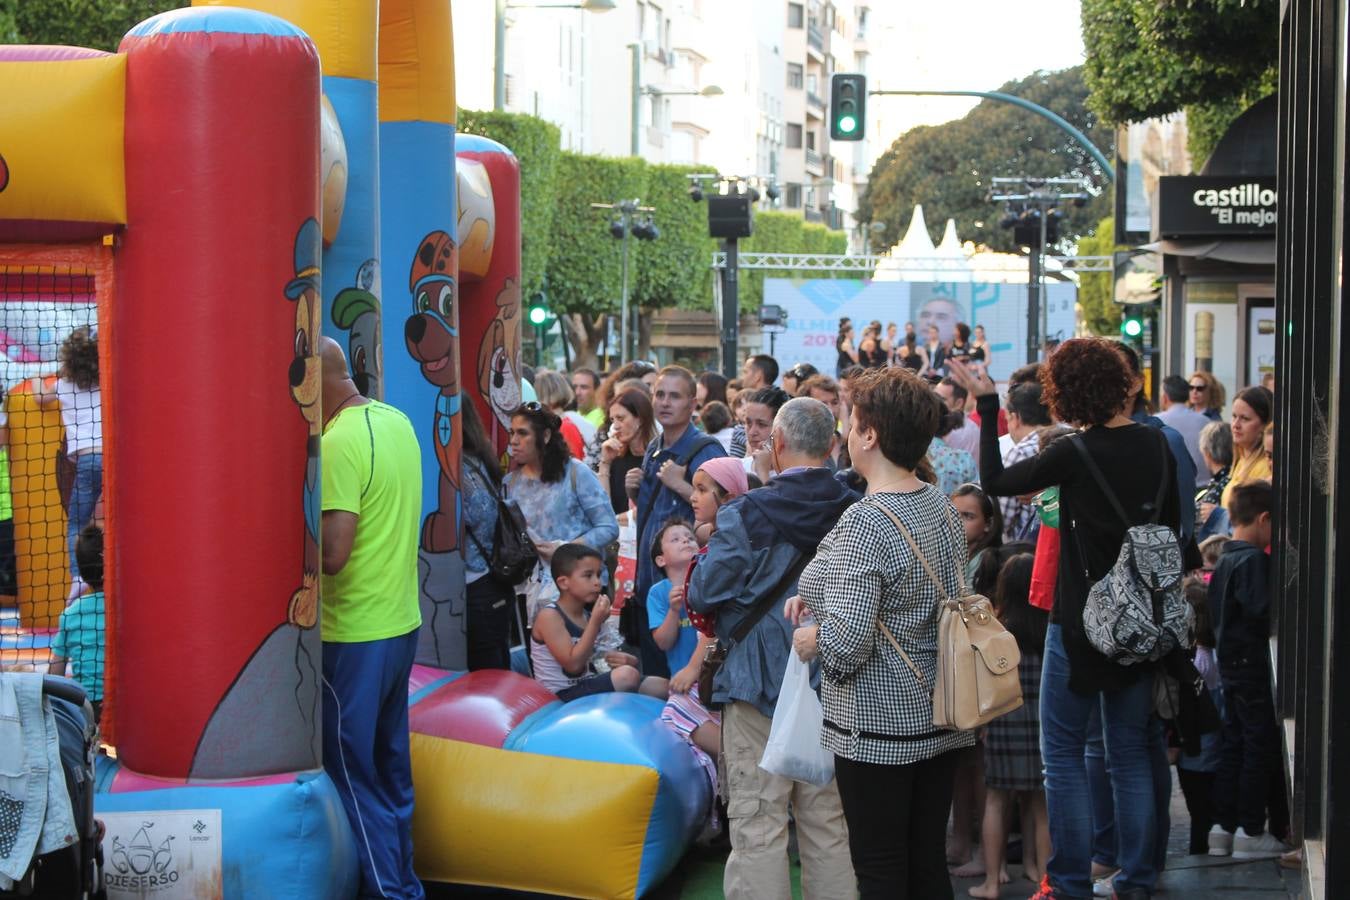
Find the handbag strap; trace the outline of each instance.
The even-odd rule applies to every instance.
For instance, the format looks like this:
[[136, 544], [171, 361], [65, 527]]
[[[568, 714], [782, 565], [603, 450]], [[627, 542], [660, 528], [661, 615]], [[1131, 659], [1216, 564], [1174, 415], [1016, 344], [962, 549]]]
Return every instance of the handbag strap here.
[[882, 621], [878, 618], [878, 627], [919, 681], [926, 690], [929, 686], [927, 680], [906, 652], [900, 645], [892, 633]]
[[950, 596], [942, 582], [913, 537], [910, 531], [896, 515], [880, 503], [871, 504], [881, 510], [894, 524], [911, 548], [916, 557], [928, 575], [938, 592], [941, 600], [944, 604], [950, 600]]
[[755, 626], [781, 598], [782, 594], [794, 581], [798, 579], [806, 566], [814, 555], [803, 552], [780, 580], [737, 626], [730, 635], [734, 644], [740, 644]]
[[[1082, 458], [1086, 467], [1100, 490], [1106, 497], [1127, 530], [1135, 525], [1128, 515], [1097, 464], [1088, 451], [1080, 434], [1073, 434], [1068, 438]], [[1163, 463], [1163, 476], [1160, 480], [1159, 490], [1151, 511], [1150, 522], [1156, 523], [1161, 516], [1162, 505], [1168, 485], [1167, 468], [1167, 455], [1171, 451], [1166, 442], [1166, 438], [1159, 432], [1158, 436], [1162, 439]]]

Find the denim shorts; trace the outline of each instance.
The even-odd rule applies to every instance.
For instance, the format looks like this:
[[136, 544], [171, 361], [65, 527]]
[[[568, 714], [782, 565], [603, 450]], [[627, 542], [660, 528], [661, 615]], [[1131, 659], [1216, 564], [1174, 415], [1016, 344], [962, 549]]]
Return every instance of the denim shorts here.
[[559, 699], [565, 702], [596, 694], [614, 692], [612, 672], [601, 674], [595, 674], [587, 676], [569, 687], [557, 692]]

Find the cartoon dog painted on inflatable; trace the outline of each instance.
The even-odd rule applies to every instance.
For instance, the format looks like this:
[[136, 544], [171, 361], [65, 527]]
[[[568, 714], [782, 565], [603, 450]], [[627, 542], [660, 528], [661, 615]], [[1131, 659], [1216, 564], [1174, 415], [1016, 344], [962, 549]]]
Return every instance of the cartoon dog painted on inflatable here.
[[[419, 584], [424, 621], [423, 632], [431, 637], [437, 667], [460, 670], [466, 664], [462, 628], [458, 635], [452, 607], [461, 606], [463, 560], [459, 551], [462, 523], [459, 489], [462, 448], [460, 425], [459, 351], [457, 277], [458, 257], [455, 242], [446, 231], [433, 231], [424, 237], [411, 267], [409, 285], [413, 300], [413, 314], [405, 322], [405, 340], [410, 356], [418, 363], [423, 377], [438, 390], [431, 434], [439, 466], [438, 505], [423, 521], [419, 555]], [[419, 646], [419, 660], [427, 661], [423, 649]]]
[[[504, 447], [508, 438], [511, 414], [520, 404], [520, 295], [518, 279], [506, 278], [495, 298], [495, 316], [483, 334], [477, 350], [476, 368], [478, 387], [492, 415], [485, 425], [496, 446]], [[477, 159], [458, 157], [457, 164], [458, 229], [462, 239], [459, 261], [461, 276], [481, 279], [489, 274], [497, 233], [493, 188], [488, 169]]]
[[[321, 423], [321, 371], [316, 342], [320, 326], [320, 281], [321, 232], [318, 222], [310, 217], [299, 228], [294, 245], [294, 277], [284, 288], [285, 297], [295, 304], [294, 328], [289, 337], [293, 354], [286, 376], [289, 389], [308, 429], [306, 470], [302, 495], [304, 555], [300, 584], [288, 600], [285, 619], [259, 645], [216, 707], [193, 755], [192, 777], [218, 778], [243, 766], [262, 772], [279, 765], [295, 771], [319, 766], [319, 691], [321, 650], [317, 625], [319, 596], [319, 495]], [[278, 764], [275, 735], [262, 728], [240, 728], [262, 704], [260, 697], [278, 690], [291, 690], [296, 702], [285, 707], [289, 719], [272, 725], [299, 739], [288, 743], [286, 760]]]

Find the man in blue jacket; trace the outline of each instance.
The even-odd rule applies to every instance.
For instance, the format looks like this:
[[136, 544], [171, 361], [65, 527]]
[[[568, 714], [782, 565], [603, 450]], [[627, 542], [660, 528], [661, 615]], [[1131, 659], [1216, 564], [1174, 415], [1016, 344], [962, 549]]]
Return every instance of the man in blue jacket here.
[[640, 625], [640, 645], [644, 675], [670, 676], [664, 654], [651, 639], [645, 612], [647, 592], [665, 576], [656, 565], [650, 550], [657, 533], [672, 517], [693, 521], [693, 514], [689, 499], [692, 495], [692, 477], [704, 460], [727, 455], [720, 442], [697, 429], [693, 423], [696, 382], [692, 373], [680, 366], [668, 366], [660, 371], [653, 392], [653, 410], [663, 430], [647, 448], [641, 467], [628, 472], [626, 484], [630, 496], [636, 495], [638, 549], [635, 597]]
[[[693, 573], [687, 602], [699, 613], [715, 613], [717, 635], [731, 649], [714, 682], [714, 700], [723, 705], [723, 762], [732, 851], [725, 868], [724, 893], [730, 899], [762, 898], [769, 900], [790, 896], [787, 847], [789, 803], [794, 809], [801, 858], [803, 895], [808, 898], [854, 897], [856, 892], [845, 824], [836, 785], [813, 786], [770, 774], [759, 768], [791, 647], [792, 625], [782, 613], [785, 600], [797, 593], [797, 578], [823, 538], [858, 495], [836, 480], [826, 465], [835, 431], [834, 415], [817, 399], [797, 398], [783, 405], [776, 416], [771, 438], [776, 476], [767, 484], [721, 507], [706, 556]], [[742, 623], [757, 616], [743, 640], [733, 639]]]

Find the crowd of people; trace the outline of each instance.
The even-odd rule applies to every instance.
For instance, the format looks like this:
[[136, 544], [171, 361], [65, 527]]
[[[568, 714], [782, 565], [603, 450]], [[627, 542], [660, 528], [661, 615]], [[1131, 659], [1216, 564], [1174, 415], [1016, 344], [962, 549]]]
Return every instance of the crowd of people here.
[[[839, 376], [751, 355], [737, 379], [634, 361], [613, 371], [527, 372], [536, 398], [513, 411], [506, 454], [494, 449], [473, 404], [463, 404], [465, 561], [470, 669], [511, 668], [517, 638], [532, 677], [564, 701], [601, 692], [638, 692], [663, 700], [662, 721], [687, 744], [720, 798], [703, 837], [730, 844], [723, 886], [732, 899], [789, 896], [789, 831], [795, 828], [804, 897], [952, 897], [952, 877], [984, 877], [969, 895], [995, 899], [1006, 889], [1014, 847], [1032, 898], [1151, 897], [1165, 864], [1173, 765], [1190, 813], [1190, 852], [1244, 858], [1285, 853], [1290, 838], [1268, 661], [1273, 399], [1271, 385], [1247, 387], [1226, 404], [1223, 387], [1207, 372], [1163, 378], [1156, 415], [1146, 399], [1139, 357], [1125, 344], [1077, 337], [995, 386], [982, 333], [959, 324], [948, 346], [869, 324], [856, 344], [848, 322], [841, 324]], [[323, 511], [325, 760], [344, 760], [340, 786], [351, 815], [386, 824], [363, 864], [365, 878], [416, 890], [410, 863], [406, 683], [419, 622], [414, 577], [420, 489], [403, 470], [417, 470], [417, 443], [405, 416], [356, 392], [338, 345], [324, 341]], [[1095, 647], [1083, 615], [1092, 587], [1112, 569], [1131, 528], [1148, 524], [1169, 528], [1183, 556], [1190, 639], [1156, 664], [1123, 665]], [[943, 597], [984, 594], [1019, 647], [1022, 706], [972, 731], [935, 726], [932, 689], [940, 662], [937, 627]], [[834, 778], [823, 785], [795, 781], [760, 768], [790, 655], [810, 663], [824, 713], [819, 743], [834, 759]], [[82, 601], [64, 615], [52, 662], [93, 683], [102, 677], [74, 635], [75, 617], [101, 617], [102, 533], [71, 524]], [[535, 555], [527, 577], [508, 584], [494, 567], [503, 508], [521, 514]], [[1161, 709], [1157, 681], [1181, 671], [1203, 681], [1205, 703]], [[82, 489], [73, 523], [93, 515]]]
[[[1093, 337], [1065, 341], [1042, 363], [1021, 367], [999, 389], [988, 376], [989, 350], [981, 330], [958, 325], [948, 345], [871, 322], [859, 337], [843, 322], [836, 377], [759, 354], [746, 360], [738, 379], [637, 362], [611, 372], [531, 373], [540, 399], [515, 411], [505, 469], [474, 447], [471, 466], [520, 505], [540, 560], [526, 586], [529, 654], [535, 678], [565, 699], [601, 691], [638, 691], [666, 700], [663, 718], [698, 758], [721, 799], [705, 836], [731, 844], [723, 884], [729, 898], [787, 896], [789, 829], [795, 829], [805, 897], [951, 897], [951, 877], [984, 877], [970, 895], [997, 898], [1010, 880], [1009, 851], [1020, 849], [1021, 874], [1035, 898], [1151, 897], [1165, 863], [1173, 766], [1191, 814], [1191, 852], [1245, 858], [1288, 851], [1288, 824], [1264, 639], [1269, 631], [1272, 394], [1269, 385], [1245, 388], [1227, 405], [1222, 385], [1207, 372], [1163, 379], [1157, 412], [1146, 399], [1140, 359], [1127, 345]], [[1187, 643], [1156, 664], [1123, 665], [1094, 648], [1083, 622], [1088, 593], [1114, 566], [1129, 528], [1152, 523], [1170, 528], [1184, 557], [1185, 593], [1194, 623]], [[1021, 708], [970, 732], [932, 725], [940, 596], [986, 595], [1020, 649]], [[835, 759], [835, 779], [822, 786], [793, 781], [760, 768], [787, 662], [793, 652], [810, 663], [825, 715], [819, 742]], [[1203, 678], [1209, 706], [1183, 715], [1156, 705], [1155, 681], [1178, 666]], [[508, 666], [506, 617], [489, 615], [470, 603], [470, 644], [495, 643], [472, 664]], [[495, 506], [467, 504], [470, 533], [489, 539]], [[626, 554], [636, 575], [621, 579]]]
[[836, 376], [842, 378], [845, 372], [856, 366], [866, 369], [896, 366], [908, 369], [923, 377], [940, 379], [946, 375], [949, 360], [956, 360], [988, 368], [992, 353], [983, 325], [972, 327], [963, 322], [956, 323], [950, 340], [942, 341], [940, 328], [935, 324], [928, 325], [922, 337], [917, 333], [914, 321], [904, 323], [904, 336], [899, 336], [899, 328], [896, 322], [888, 323], [883, 334], [881, 321], [874, 320], [864, 327], [860, 337], [850, 317], [840, 318], [835, 346], [838, 353]]

